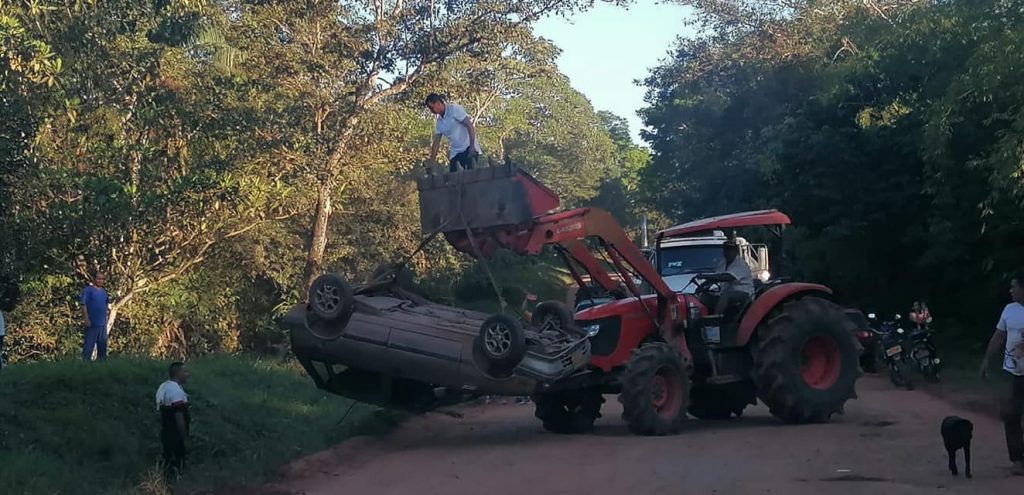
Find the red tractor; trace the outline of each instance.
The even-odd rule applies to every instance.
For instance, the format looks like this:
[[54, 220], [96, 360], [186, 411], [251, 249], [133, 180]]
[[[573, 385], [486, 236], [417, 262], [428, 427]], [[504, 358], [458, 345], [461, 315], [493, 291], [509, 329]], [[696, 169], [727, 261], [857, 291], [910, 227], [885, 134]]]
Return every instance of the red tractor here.
[[[585, 276], [617, 299], [572, 314], [562, 302], [541, 302], [528, 323], [506, 315], [486, 315], [434, 305], [398, 286], [401, 277], [353, 288], [336, 275], [324, 275], [312, 285], [308, 302], [295, 307], [285, 319], [296, 355], [320, 388], [369, 402], [401, 407], [457, 392], [534, 396], [537, 416], [547, 430], [564, 434], [591, 431], [607, 394], [618, 394], [629, 430], [646, 436], [677, 433], [688, 412], [699, 418], [722, 419], [737, 415], [760, 398], [777, 417], [789, 422], [824, 422], [853, 396], [859, 373], [857, 344], [847, 319], [825, 286], [777, 281], [760, 284], [750, 301], [727, 308], [723, 315], [708, 315], [716, 291], [713, 283], [702, 283], [693, 294], [674, 293], [611, 215], [593, 207], [555, 213], [559, 198], [527, 174], [509, 165], [449, 174], [430, 175], [419, 180], [421, 221], [424, 233], [443, 234], [452, 247], [483, 260], [500, 248], [531, 256], [549, 248], [561, 255], [574, 279], [582, 288]], [[716, 230], [789, 224], [789, 218], [779, 212], [767, 211], [702, 220], [659, 232], [658, 240]]]

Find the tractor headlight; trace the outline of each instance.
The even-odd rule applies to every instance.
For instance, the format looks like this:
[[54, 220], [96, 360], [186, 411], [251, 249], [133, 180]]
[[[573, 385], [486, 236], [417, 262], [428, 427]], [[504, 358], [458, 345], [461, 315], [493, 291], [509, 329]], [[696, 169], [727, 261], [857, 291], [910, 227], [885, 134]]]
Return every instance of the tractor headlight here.
[[588, 337], [594, 337], [599, 333], [600, 329], [600, 324], [592, 324], [583, 327], [584, 331]]

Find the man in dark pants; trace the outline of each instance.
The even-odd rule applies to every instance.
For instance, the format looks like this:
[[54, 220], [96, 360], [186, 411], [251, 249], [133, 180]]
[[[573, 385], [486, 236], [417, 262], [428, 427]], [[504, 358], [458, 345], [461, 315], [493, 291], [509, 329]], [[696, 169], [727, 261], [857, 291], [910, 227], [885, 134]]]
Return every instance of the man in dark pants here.
[[427, 97], [425, 104], [436, 117], [435, 129], [431, 146], [430, 157], [431, 162], [435, 161], [439, 149], [441, 136], [447, 136], [449, 144], [449, 162], [450, 172], [456, 172], [460, 166], [464, 169], [468, 170], [473, 168], [481, 152], [473, 121], [462, 106], [445, 101], [440, 95], [432, 94]]
[[165, 476], [170, 479], [179, 474], [183, 468], [186, 455], [185, 443], [189, 433], [189, 424], [188, 397], [182, 387], [188, 381], [188, 373], [183, 362], [173, 362], [169, 368], [169, 379], [160, 385], [156, 394], [156, 403], [161, 416], [161, 430], [160, 435], [163, 449]]
[[1024, 415], [1024, 273], [1018, 273], [1011, 279], [1010, 294], [1013, 301], [1005, 307], [991, 339], [981, 365], [980, 371], [982, 379], [986, 379], [991, 357], [1003, 350], [1003, 369], [1011, 374], [1012, 385], [1002, 413], [1009, 456], [1014, 468], [1014, 475], [1024, 475], [1024, 431], [1022, 431], [1022, 415]]

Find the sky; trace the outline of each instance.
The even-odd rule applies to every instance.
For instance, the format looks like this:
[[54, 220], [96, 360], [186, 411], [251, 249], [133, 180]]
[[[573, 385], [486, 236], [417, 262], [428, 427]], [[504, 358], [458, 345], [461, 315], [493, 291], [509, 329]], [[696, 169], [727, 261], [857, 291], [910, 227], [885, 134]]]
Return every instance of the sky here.
[[639, 0], [627, 9], [600, 3], [590, 10], [576, 14], [568, 19], [553, 17], [543, 19], [536, 24], [535, 33], [550, 40], [563, 51], [557, 61], [559, 69], [568, 76], [573, 87], [585, 95], [597, 110], [607, 110], [627, 119], [635, 141], [640, 144], [639, 132], [642, 124], [636, 112], [644, 106], [645, 88], [635, 83], [648, 75], [650, 70], [667, 57], [677, 36], [690, 33], [690, 28], [683, 23], [690, 9], [676, 5], [657, 4], [654, 0]]

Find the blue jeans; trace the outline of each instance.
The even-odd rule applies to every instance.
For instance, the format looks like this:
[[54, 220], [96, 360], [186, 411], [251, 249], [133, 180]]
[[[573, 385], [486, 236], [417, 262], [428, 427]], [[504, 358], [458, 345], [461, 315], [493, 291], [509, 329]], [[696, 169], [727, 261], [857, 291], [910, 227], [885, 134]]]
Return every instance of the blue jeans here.
[[97, 360], [105, 360], [107, 356], [107, 331], [105, 326], [103, 327], [90, 327], [86, 328], [82, 357], [84, 361], [91, 361], [92, 352], [94, 348], [97, 350]]

